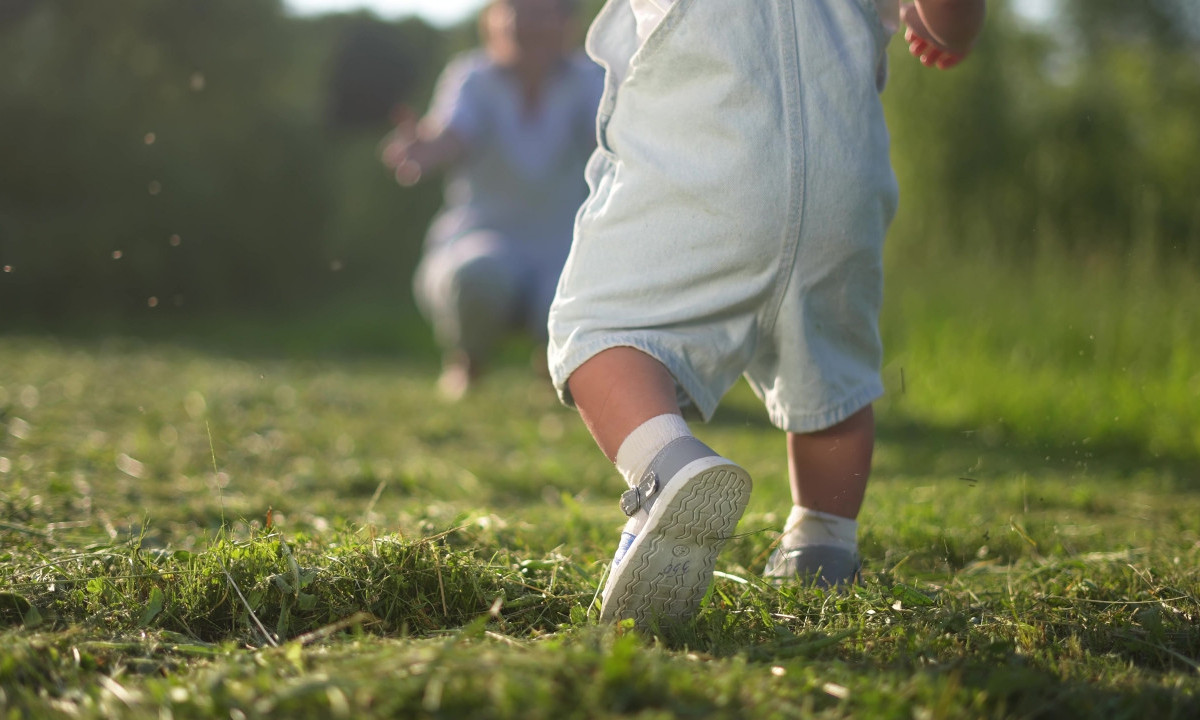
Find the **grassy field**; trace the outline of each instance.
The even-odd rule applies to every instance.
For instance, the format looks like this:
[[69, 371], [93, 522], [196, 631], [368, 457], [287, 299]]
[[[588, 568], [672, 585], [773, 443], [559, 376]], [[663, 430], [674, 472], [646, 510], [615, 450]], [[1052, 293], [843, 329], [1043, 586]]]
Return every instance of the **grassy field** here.
[[757, 484], [750, 508], [718, 564], [719, 576], [695, 623], [653, 634], [595, 624], [595, 592], [623, 520], [616, 502], [621, 485], [576, 418], [526, 366], [521, 346], [467, 404], [444, 405], [431, 387], [437, 365], [425, 341], [388, 340], [385, 323], [326, 316], [267, 326], [253, 322], [155, 333], [141, 339], [67, 339], [26, 334], [0, 337], [0, 708], [2, 717], [344, 718], [789, 718], [1193, 718], [1200, 714], [1200, 308], [1200, 284], [1193, 273], [1047, 260], [1024, 272], [977, 263], [909, 262], [891, 277], [885, 332], [889, 350], [874, 482], [862, 518], [865, 583], [846, 595], [764, 584], [757, 578], [789, 506], [782, 441], [746, 387], [738, 387], [699, 437], [749, 468]]

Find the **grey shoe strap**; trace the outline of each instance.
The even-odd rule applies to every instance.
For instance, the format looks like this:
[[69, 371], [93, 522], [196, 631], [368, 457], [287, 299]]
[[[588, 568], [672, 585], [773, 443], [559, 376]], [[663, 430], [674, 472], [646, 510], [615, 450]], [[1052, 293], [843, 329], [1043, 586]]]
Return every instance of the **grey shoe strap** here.
[[854, 583], [862, 568], [862, 561], [858, 554], [840, 547], [817, 545], [790, 549], [778, 548], [768, 560], [765, 576], [779, 580], [790, 579], [798, 579], [806, 583], [813, 583], [820, 587], [836, 587]]
[[716, 456], [717, 453], [694, 437], [689, 435], [675, 439], [666, 445], [652, 460], [636, 486], [622, 494], [620, 504], [622, 511], [628, 516], [632, 517], [645, 505], [649, 504], [665, 483], [671, 479], [676, 473], [688, 464], [703, 457]]

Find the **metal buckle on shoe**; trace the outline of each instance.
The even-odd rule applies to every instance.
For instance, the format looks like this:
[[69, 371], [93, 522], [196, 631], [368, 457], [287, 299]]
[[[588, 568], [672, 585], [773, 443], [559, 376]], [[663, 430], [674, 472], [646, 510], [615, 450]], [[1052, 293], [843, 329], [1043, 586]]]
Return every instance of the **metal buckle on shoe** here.
[[655, 472], [651, 471], [646, 473], [641, 482], [621, 495], [620, 506], [625, 515], [631, 517], [659, 490], [658, 476]]

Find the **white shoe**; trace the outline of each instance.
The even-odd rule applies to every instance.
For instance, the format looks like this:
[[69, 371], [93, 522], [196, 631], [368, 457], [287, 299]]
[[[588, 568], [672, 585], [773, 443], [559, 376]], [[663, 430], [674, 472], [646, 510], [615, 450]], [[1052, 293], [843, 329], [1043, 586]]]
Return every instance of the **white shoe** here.
[[654, 458], [639, 484], [622, 496], [622, 508], [631, 519], [624, 530], [602, 595], [601, 622], [632, 618], [638, 626], [687, 620], [695, 615], [710, 584], [717, 554], [735, 529], [748, 503], [753, 483], [745, 470], [719, 455], [690, 435], [671, 442]]

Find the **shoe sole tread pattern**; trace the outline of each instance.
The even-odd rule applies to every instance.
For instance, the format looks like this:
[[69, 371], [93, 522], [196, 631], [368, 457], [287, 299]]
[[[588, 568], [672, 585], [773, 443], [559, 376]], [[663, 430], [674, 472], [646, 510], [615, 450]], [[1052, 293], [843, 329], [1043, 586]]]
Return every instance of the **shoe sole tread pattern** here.
[[710, 584], [717, 557], [726, 540], [731, 536], [747, 505], [752, 484], [749, 476], [741, 467], [719, 458], [704, 458], [711, 466], [698, 469], [686, 482], [670, 485], [654, 506], [644, 528], [621, 562], [602, 608], [601, 621], [632, 617], [637, 625], [644, 626], [656, 621], [673, 622], [694, 616]]

